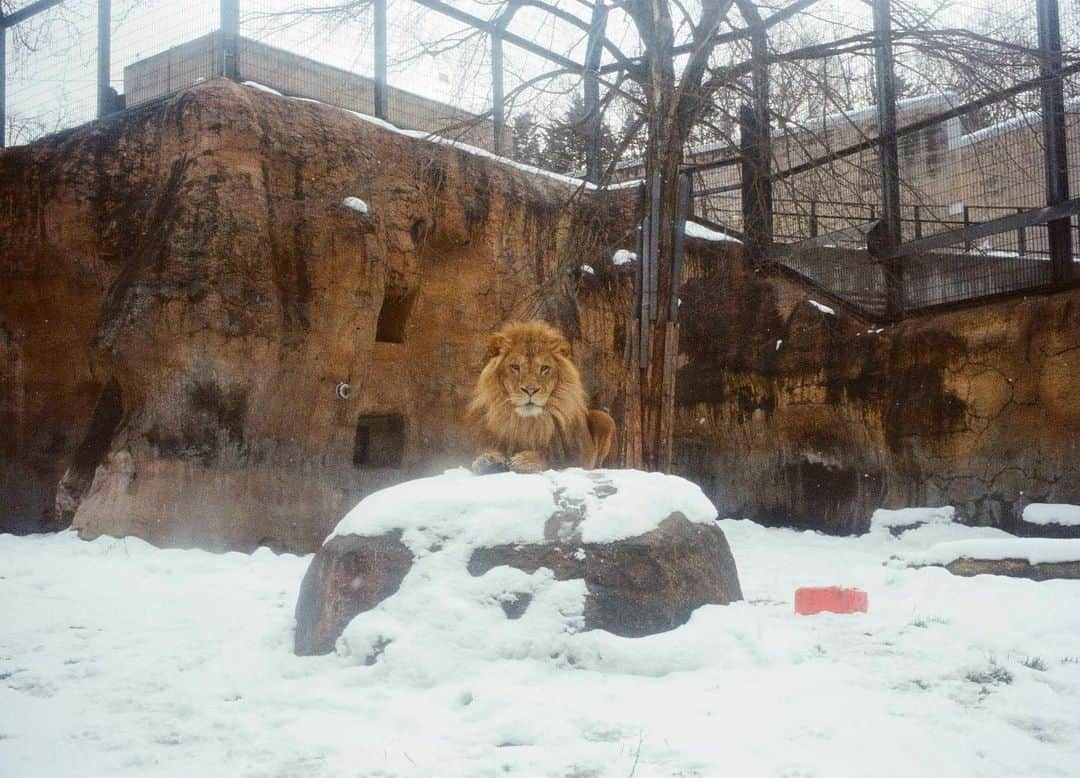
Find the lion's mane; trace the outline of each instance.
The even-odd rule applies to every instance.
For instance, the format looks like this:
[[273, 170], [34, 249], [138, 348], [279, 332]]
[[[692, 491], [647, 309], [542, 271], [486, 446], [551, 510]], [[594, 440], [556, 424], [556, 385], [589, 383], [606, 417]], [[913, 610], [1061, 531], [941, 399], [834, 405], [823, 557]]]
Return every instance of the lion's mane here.
[[[478, 379], [469, 408], [469, 419], [481, 441], [490, 449], [498, 450], [508, 457], [524, 450], [541, 454], [548, 466], [584, 465], [591, 468], [597, 452], [589, 430], [590, 418], [586, 394], [579, 372], [571, 360], [569, 343], [558, 330], [543, 322], [533, 321], [508, 323], [493, 336], [486, 355], [487, 361]], [[517, 412], [508, 392], [507, 357], [512, 353], [543, 356], [553, 366], [549, 373], [552, 383], [543, 387], [550, 392], [541, 414], [533, 416], [522, 416]]]

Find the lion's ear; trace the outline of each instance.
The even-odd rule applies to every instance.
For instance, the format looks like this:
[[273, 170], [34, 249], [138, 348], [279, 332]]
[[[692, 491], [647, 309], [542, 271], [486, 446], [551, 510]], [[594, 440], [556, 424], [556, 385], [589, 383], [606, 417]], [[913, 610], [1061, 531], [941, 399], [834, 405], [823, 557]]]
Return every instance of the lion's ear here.
[[555, 343], [552, 350], [558, 355], [564, 357], [569, 358], [571, 354], [571, 347], [568, 341], [560, 337]]
[[485, 353], [485, 361], [489, 361], [493, 359], [506, 351], [510, 345], [508, 338], [501, 334], [496, 333], [491, 339]]

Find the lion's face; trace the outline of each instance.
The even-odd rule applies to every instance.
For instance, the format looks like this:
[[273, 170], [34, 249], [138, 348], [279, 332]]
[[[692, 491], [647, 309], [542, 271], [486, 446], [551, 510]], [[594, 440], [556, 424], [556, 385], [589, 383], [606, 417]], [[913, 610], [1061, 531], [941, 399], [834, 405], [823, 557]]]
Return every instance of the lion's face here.
[[559, 365], [553, 352], [548, 349], [538, 351], [512, 346], [501, 359], [498, 369], [498, 377], [507, 397], [517, 415], [525, 418], [539, 416], [544, 412], [544, 407], [548, 402], [559, 381]]
[[475, 413], [493, 411], [498, 415], [504, 408], [509, 417], [521, 421], [545, 422], [547, 416], [554, 414], [563, 419], [580, 417], [584, 412], [584, 394], [577, 371], [570, 359], [570, 345], [558, 330], [540, 321], [509, 323], [492, 337], [486, 355], [487, 361], [478, 383], [472, 406]]
[[496, 451], [505, 458], [525, 452], [548, 463], [565, 462], [572, 447], [586, 434], [588, 413], [585, 392], [578, 372], [570, 358], [570, 344], [557, 329], [541, 321], [509, 322], [493, 335], [485, 355], [486, 362], [477, 382], [469, 408], [469, 414], [489, 454]]

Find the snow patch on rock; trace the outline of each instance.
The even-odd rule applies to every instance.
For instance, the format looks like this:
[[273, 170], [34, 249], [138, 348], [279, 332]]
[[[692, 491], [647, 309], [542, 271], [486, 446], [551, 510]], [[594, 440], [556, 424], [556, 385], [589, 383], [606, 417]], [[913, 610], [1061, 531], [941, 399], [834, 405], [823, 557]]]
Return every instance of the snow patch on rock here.
[[888, 509], [876, 509], [872, 515], [870, 527], [871, 531], [928, 524], [951, 524], [955, 518], [955, 508], [951, 506], [941, 507], [912, 507], [892, 510]]
[[283, 96], [281, 92], [273, 88], [254, 81], [243, 81], [243, 85], [257, 90], [263, 92], [277, 96]]
[[685, 224], [685, 235], [691, 237], [709, 241], [720, 242], [728, 242], [738, 244], [743, 243], [740, 240], [724, 233], [709, 228], [691, 220], [687, 220]]
[[369, 210], [367, 203], [362, 199], [352, 196], [348, 196], [343, 199], [342, 204], [347, 208], [361, 214], [367, 214]]
[[432, 544], [444, 545], [453, 540], [473, 548], [503, 544], [542, 542], [545, 522], [561, 505], [581, 505], [584, 517], [578, 528], [583, 543], [604, 543], [634, 537], [653, 530], [674, 512], [680, 512], [693, 523], [711, 524], [718, 516], [715, 508], [697, 485], [676, 476], [630, 470], [585, 470], [578, 468], [534, 474], [506, 473], [478, 476], [461, 467], [437, 476], [405, 482], [369, 495], [344, 517], [329, 538], [346, 535], [376, 536], [401, 529], [403, 542], [415, 554], [425, 554]]
[[1055, 504], [1033, 503], [1025, 506], [1022, 517], [1025, 522], [1039, 525], [1080, 526], [1080, 506], [1069, 504]]
[[939, 543], [925, 550], [901, 555], [899, 560], [912, 565], [947, 565], [963, 558], [981, 560], [997, 560], [1014, 559], [1025, 560], [1033, 565], [1051, 563], [1074, 562], [1080, 561], [1080, 539], [1004, 538], [991, 538], [954, 541]]

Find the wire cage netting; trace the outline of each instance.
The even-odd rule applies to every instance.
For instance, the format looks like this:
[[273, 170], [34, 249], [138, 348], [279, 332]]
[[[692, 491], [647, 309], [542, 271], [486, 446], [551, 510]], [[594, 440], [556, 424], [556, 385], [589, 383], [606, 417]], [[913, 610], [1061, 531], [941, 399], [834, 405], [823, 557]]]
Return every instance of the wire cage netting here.
[[[75, 0], [47, 10], [6, 30], [6, 103], [4, 134], [7, 145], [21, 145], [41, 136], [83, 123], [95, 117], [97, 106], [96, 24], [97, 0]], [[4, 7], [5, 12], [19, 9]]]
[[[6, 33], [7, 70], [5, 145], [23, 145], [37, 138], [87, 122], [98, 116], [98, 45], [100, 4], [95, 0], [68, 0], [9, 28]], [[217, 0], [191, 0], [182, 4], [166, 0], [114, 0], [109, 17], [111, 51], [105, 112], [133, 106], [166, 92], [184, 88], [221, 72], [203, 58], [170, 54], [182, 46], [212, 49], [208, 34], [218, 27], [219, 10]]]
[[[1047, 205], [1047, 169], [1041, 86], [1036, 83], [1042, 60], [1035, 4], [1003, 4], [986, 0], [971, 0], [930, 8], [894, 0], [892, 20], [901, 244], [955, 232]], [[883, 311], [885, 294], [883, 269], [867, 248], [872, 225], [884, 217], [879, 105], [873, 47], [857, 44], [874, 27], [870, 9], [843, 4], [818, 4], [812, 14], [770, 31], [768, 44], [775, 63], [769, 67], [769, 179], [771, 183], [773, 259], [871, 312]], [[1002, 227], [904, 258], [904, 306], [917, 308], [1048, 284], [1052, 281], [1049, 230], [1045, 224], [1011, 225], [1001, 221]], [[739, 132], [736, 128], [729, 143], [688, 154], [703, 165], [695, 169], [695, 212], [733, 230], [742, 228], [744, 169], [737, 163]], [[1067, 166], [1073, 191], [1080, 181], [1080, 74], [1064, 77]], [[1060, 25], [1065, 66], [1080, 57], [1080, 1], [1062, 0]], [[813, 51], [820, 41], [852, 41], [852, 50], [837, 54]], [[740, 81], [731, 91], [738, 100], [750, 100], [750, 83]], [[789, 60], [778, 52], [812, 52]], [[1077, 219], [1072, 224], [1076, 259]]]
[[[567, 173], [584, 167], [584, 139], [591, 129], [583, 110], [581, 71], [566, 64], [584, 61], [588, 42], [587, 30], [538, 8], [508, 4], [515, 12], [501, 19], [495, 15], [506, 8], [479, 1], [462, 0], [451, 7], [504, 30], [508, 38], [500, 44], [489, 31], [407, 0], [386, 0], [386, 120], [402, 128], [441, 136]], [[238, 0], [239, 23], [235, 65], [237, 77], [295, 97], [316, 100], [370, 116], [375, 116], [376, 40], [373, 2], [320, 2], [316, 0]], [[91, 120], [98, 115], [98, 0], [68, 0], [7, 30], [7, 145], [18, 144]], [[106, 112], [143, 105], [227, 72], [221, 0], [115, 0], [111, 4], [109, 93], [101, 109]], [[602, 150], [610, 162], [619, 129], [633, 119], [634, 107], [623, 88], [606, 105]], [[626, 19], [615, 13], [607, 32], [615, 39], [632, 39]], [[607, 73], [600, 78], [604, 93], [616, 80]], [[495, 111], [500, 77], [503, 99], [501, 116]], [[556, 54], [554, 58], [543, 56], [543, 48]]]
[[[573, 170], [581, 157], [574, 145], [573, 133], [551, 154], [544, 153], [554, 145], [551, 128], [580, 108], [581, 73], [556, 73], [560, 66], [507, 40], [500, 45], [489, 32], [407, 0], [388, 0], [386, 7], [387, 86], [385, 119], [399, 127], [444, 137], [545, 166]], [[315, 99], [368, 115], [375, 115], [375, 63], [374, 8], [369, 3], [328, 3], [281, 0], [249, 0], [241, 4], [239, 76], [291, 95]], [[519, 7], [504, 21], [492, 15], [502, 7], [488, 3], [464, 1], [452, 7], [483, 22], [496, 22], [508, 33], [578, 61], [584, 56], [586, 33], [537, 8]], [[496, 138], [496, 82], [500, 75], [503, 98], [502, 129]]]
[[[279, 0], [251, 0], [240, 5], [239, 77], [294, 96], [317, 100], [368, 116], [376, 116], [375, 91], [376, 52], [374, 7], [365, 3], [326, 3]], [[389, 0], [386, 11], [387, 45], [386, 120], [402, 128], [441, 135], [488, 148], [494, 148], [494, 129], [490, 114], [492, 81], [489, 49], [485, 36], [460, 24], [436, 15], [408, 0]]]
[[220, 5], [218, 0], [189, 0], [179, 3], [168, 0], [129, 0], [121, 3], [113, 2], [110, 85], [123, 96], [123, 107], [133, 107], [192, 86], [222, 74], [221, 47], [216, 33], [220, 25]]

